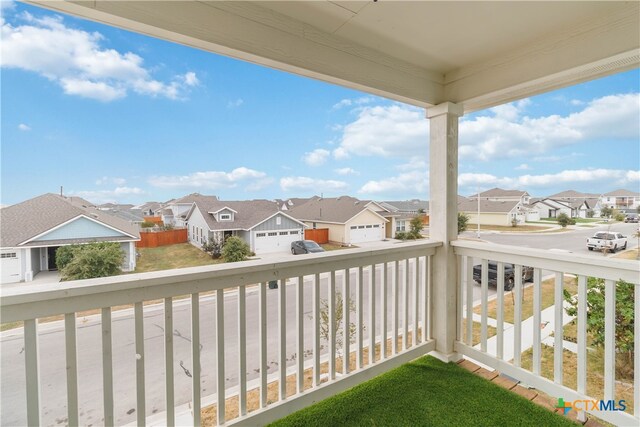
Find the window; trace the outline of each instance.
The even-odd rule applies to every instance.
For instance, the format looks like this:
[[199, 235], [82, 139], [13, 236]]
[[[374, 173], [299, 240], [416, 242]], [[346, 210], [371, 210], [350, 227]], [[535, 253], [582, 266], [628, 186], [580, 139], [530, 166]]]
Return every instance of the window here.
[[227, 220], [231, 220], [231, 214], [220, 214], [220, 220], [222, 221]]
[[381, 226], [378, 224], [373, 225], [374, 228], [378, 228]]
[[290, 231], [290, 234], [293, 235], [297, 235], [300, 233], [297, 231]]
[[372, 225], [366, 225], [366, 228], [372, 228]]
[[282, 232], [279, 232], [279, 235], [283, 236], [281, 235], [286, 235], [290, 234], [286, 231]]
[[277, 236], [278, 233], [276, 232], [270, 232], [269, 231], [268, 236]]
[[276, 225], [281, 225], [282, 221], [282, 218], [279, 216], [277, 216], [276, 219]]
[[266, 235], [266, 233], [256, 233], [256, 237], [265, 237]]
[[357, 229], [357, 226], [352, 226], [349, 228], [353, 230]]
[[357, 227], [360, 229], [364, 229], [366, 227], [363, 225]]
[[0, 253], [0, 258], [16, 258], [17, 256], [17, 254], [15, 253], [2, 253], [1, 255]]

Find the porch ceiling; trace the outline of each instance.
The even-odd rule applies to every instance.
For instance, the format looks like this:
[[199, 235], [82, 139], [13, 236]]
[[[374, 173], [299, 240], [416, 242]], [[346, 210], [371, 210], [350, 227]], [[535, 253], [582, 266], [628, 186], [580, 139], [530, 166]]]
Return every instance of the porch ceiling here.
[[295, 2], [163, 1], [62, 1], [32, 0], [31, 3], [206, 50], [365, 91], [423, 107], [447, 101], [462, 103], [467, 112], [496, 105], [609, 74], [640, 66], [640, 3], [636, 1], [497, 2], [299, 1]]

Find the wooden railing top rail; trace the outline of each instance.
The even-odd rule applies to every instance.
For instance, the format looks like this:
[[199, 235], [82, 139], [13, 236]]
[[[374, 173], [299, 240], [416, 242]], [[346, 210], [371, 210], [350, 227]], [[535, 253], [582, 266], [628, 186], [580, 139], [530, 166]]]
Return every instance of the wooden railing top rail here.
[[357, 248], [346, 251], [322, 253], [279, 261], [265, 259], [236, 263], [178, 269], [58, 283], [40, 284], [24, 284], [4, 289], [0, 301], [0, 322], [4, 323], [100, 308], [203, 292], [275, 280], [358, 267], [409, 258], [432, 255], [442, 243], [433, 241], [420, 241], [399, 244], [375, 249]]
[[496, 261], [523, 265], [555, 271], [572, 273], [612, 280], [624, 280], [631, 283], [640, 284], [640, 265], [637, 261], [617, 259], [571, 253], [505, 245], [471, 241], [457, 240], [450, 243], [454, 248], [454, 254], [459, 255], [476, 257]]

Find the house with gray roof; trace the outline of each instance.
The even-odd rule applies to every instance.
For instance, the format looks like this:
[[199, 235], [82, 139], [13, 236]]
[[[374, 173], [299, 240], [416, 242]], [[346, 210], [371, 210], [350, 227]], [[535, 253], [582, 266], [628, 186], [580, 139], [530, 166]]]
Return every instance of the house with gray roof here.
[[632, 211], [637, 209], [640, 204], [640, 193], [625, 189], [619, 189], [614, 191], [603, 194], [600, 198], [601, 203], [603, 207], [605, 206], [611, 208], [626, 211]]
[[[458, 211], [464, 213], [469, 217], [469, 224], [478, 224], [478, 220], [481, 225], [490, 225], [511, 226], [514, 220], [519, 224], [524, 223], [527, 219], [527, 214], [530, 211], [518, 200], [501, 201], [487, 200], [476, 200], [459, 198], [458, 207]], [[529, 218], [529, 220], [536, 220], [535, 213], [534, 216]]]
[[480, 200], [495, 201], [499, 202], [504, 201], [519, 201], [523, 205], [529, 205], [531, 197], [529, 193], [525, 191], [519, 190], [506, 190], [499, 188], [494, 188], [489, 190], [485, 191], [469, 196], [469, 199], [476, 200], [479, 196]]
[[291, 248], [291, 242], [304, 239], [305, 224], [279, 209], [278, 203], [267, 200], [230, 201], [221, 201], [216, 198], [199, 196], [195, 198], [193, 203], [185, 218], [189, 242], [200, 248], [206, 241], [217, 241], [221, 242], [229, 236], [236, 236], [248, 243], [252, 251], [257, 254], [279, 252], [289, 252]]
[[29, 200], [3, 208], [0, 212], [0, 242], [1, 278], [0, 283], [4, 284], [32, 280], [40, 271], [56, 270], [55, 257], [56, 251], [61, 246], [94, 242], [118, 242], [125, 253], [122, 268], [125, 272], [135, 270], [136, 260], [135, 242], [141, 239], [136, 227], [122, 219], [101, 211], [79, 198], [70, 198], [48, 193]]
[[288, 211], [291, 216], [303, 222], [310, 228], [316, 229], [323, 228], [328, 229], [329, 241], [337, 244], [348, 245], [372, 241], [384, 240], [386, 234], [385, 230], [390, 220], [384, 217], [381, 213], [388, 211], [377, 203], [369, 200], [361, 200], [348, 196], [343, 196], [335, 198], [314, 197], [302, 205], [294, 207]]
[[173, 199], [165, 203], [160, 211], [160, 216], [162, 216], [164, 224], [171, 225], [178, 227], [186, 227], [186, 217], [194, 202], [204, 199], [218, 200], [217, 196], [209, 196], [198, 193], [193, 193], [177, 199]]
[[410, 230], [410, 221], [420, 214], [423, 218], [423, 223], [428, 225], [429, 215], [429, 202], [417, 199], [402, 201], [384, 201], [378, 203], [389, 212], [377, 212], [391, 221], [387, 224], [386, 231], [386, 237], [391, 239], [397, 232]]

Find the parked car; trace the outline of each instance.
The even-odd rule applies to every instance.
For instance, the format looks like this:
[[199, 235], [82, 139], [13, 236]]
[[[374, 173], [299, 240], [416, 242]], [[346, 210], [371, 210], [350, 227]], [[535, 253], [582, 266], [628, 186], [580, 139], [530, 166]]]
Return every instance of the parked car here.
[[324, 249], [320, 246], [314, 241], [310, 240], [302, 240], [300, 241], [295, 241], [291, 243], [291, 251], [293, 255], [300, 254], [306, 254], [311, 253], [324, 252]]
[[[514, 275], [515, 268], [513, 264], [504, 264], [504, 290], [509, 291], [513, 289], [515, 282]], [[488, 267], [488, 284], [493, 287], [497, 286], [497, 263], [489, 260]], [[523, 266], [523, 282], [529, 282], [533, 281], [533, 267]], [[473, 278], [477, 283], [481, 283], [482, 271], [482, 264], [473, 266]]]
[[587, 248], [591, 251], [595, 249], [600, 250], [606, 250], [614, 252], [618, 250], [623, 250], [627, 248], [627, 237], [618, 232], [596, 232], [593, 237], [587, 239]]
[[624, 221], [626, 223], [637, 223], [639, 222], [639, 218], [637, 214], [627, 214]]

